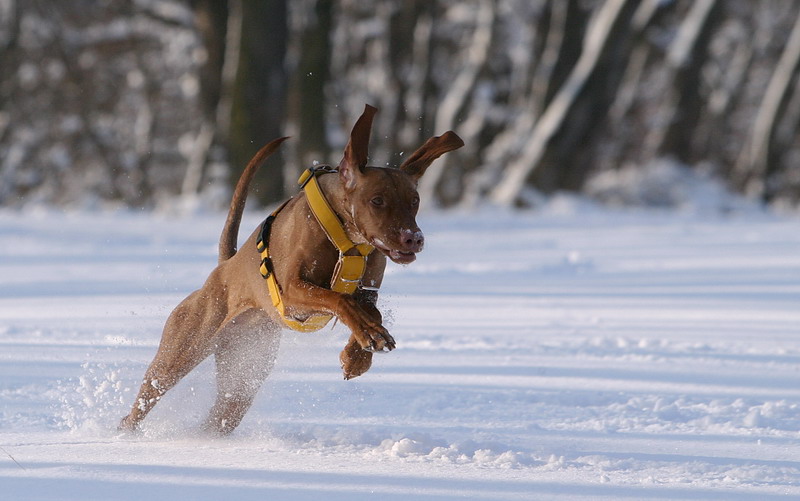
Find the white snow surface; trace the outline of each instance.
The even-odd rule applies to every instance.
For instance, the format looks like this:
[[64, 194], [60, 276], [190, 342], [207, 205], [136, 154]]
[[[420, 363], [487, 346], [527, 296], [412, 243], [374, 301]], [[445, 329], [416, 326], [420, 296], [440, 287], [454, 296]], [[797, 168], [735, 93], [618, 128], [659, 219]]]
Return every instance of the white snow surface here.
[[[216, 262], [216, 245], [225, 214], [64, 213], [42, 209], [0, 213], [0, 499], [7, 500], [506, 500], [570, 499], [800, 500], [800, 234], [797, 221], [749, 210], [731, 213], [604, 209], [574, 199], [557, 198], [535, 212], [424, 213], [418, 220], [426, 233], [426, 249], [410, 267], [389, 264], [380, 302], [398, 349], [377, 356], [370, 372], [352, 381], [343, 381], [337, 358], [349, 334], [341, 325], [312, 334], [285, 332], [276, 367], [241, 426], [228, 438], [205, 437], [197, 430], [214, 397], [213, 363], [206, 361], [160, 401], [136, 437], [117, 433], [116, 425], [132, 403], [145, 368], [154, 355], [167, 314], [184, 296], [201, 285]], [[262, 214], [246, 214], [241, 240], [258, 224]]]

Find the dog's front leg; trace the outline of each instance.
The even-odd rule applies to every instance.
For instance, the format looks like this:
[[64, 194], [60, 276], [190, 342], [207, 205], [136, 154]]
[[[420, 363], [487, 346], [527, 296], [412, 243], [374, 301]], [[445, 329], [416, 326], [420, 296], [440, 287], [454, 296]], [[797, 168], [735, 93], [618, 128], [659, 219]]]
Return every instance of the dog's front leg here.
[[336, 292], [311, 284], [300, 279], [288, 283], [284, 291], [284, 301], [292, 313], [329, 313], [335, 316], [350, 329], [361, 349], [371, 351], [390, 351], [395, 348], [395, 341], [381, 323], [382, 319], [374, 304], [360, 302], [356, 296]]
[[[339, 357], [344, 377], [347, 380], [357, 377], [367, 372], [371, 367], [373, 352], [363, 349], [355, 334], [351, 334], [347, 344], [341, 352]], [[355, 295], [356, 299], [366, 312], [371, 315], [374, 321], [382, 325], [382, 316], [376, 305], [378, 293], [375, 291], [359, 289]]]
[[370, 351], [390, 351], [394, 349], [396, 344], [394, 339], [382, 324], [382, 317], [374, 305], [363, 306], [354, 296], [334, 293], [339, 295], [337, 306], [333, 313], [346, 325], [351, 328], [352, 334], [363, 350]]

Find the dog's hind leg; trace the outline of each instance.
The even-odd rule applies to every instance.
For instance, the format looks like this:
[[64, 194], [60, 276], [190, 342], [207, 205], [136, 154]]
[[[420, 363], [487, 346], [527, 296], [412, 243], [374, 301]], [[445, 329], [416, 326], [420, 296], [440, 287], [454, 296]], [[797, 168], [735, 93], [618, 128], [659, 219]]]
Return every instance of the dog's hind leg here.
[[180, 304], [171, 314], [166, 323], [159, 348], [145, 374], [144, 379], [131, 411], [119, 424], [119, 430], [133, 431], [137, 429], [140, 423], [167, 391], [173, 387], [187, 374], [212, 353], [214, 346], [214, 337], [224, 317], [216, 309], [208, 308], [208, 295], [200, 291], [196, 291]]
[[223, 434], [230, 434], [239, 424], [252, 403], [260, 387], [273, 368], [280, 342], [281, 328], [261, 310], [251, 309], [237, 316], [222, 328], [218, 340], [215, 355], [218, 395], [204, 426], [207, 431]]

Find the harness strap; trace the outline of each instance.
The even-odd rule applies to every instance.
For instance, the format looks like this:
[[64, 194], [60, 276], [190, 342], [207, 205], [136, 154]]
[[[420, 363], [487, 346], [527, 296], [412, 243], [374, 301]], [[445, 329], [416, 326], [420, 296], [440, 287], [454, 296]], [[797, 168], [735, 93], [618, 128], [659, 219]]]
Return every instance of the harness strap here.
[[[331, 290], [346, 294], [353, 294], [357, 290], [366, 268], [367, 257], [375, 248], [369, 244], [355, 245], [347, 236], [339, 218], [330, 206], [316, 179], [319, 174], [338, 172], [329, 166], [311, 167], [303, 172], [298, 182], [303, 189], [312, 212], [329, 239], [339, 251], [339, 257], [331, 281]], [[311, 332], [321, 329], [331, 320], [332, 315], [321, 314], [311, 316], [303, 321], [299, 321], [287, 316], [281, 295], [282, 291], [275, 276], [268, 248], [269, 237], [272, 223], [279, 212], [287, 205], [288, 201], [277, 209], [264, 221], [257, 243], [257, 249], [262, 257], [260, 271], [266, 281], [272, 302], [289, 328], [304, 332]], [[351, 252], [354, 248], [358, 252], [354, 256]], [[345, 255], [350, 251], [351, 255]]]

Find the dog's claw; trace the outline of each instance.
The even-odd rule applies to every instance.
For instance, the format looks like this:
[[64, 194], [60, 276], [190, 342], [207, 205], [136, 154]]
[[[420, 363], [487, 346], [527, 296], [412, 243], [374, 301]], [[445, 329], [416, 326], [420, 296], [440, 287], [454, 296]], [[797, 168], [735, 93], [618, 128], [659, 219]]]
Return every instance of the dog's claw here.
[[362, 344], [362, 350], [375, 353], [376, 352], [380, 352], [391, 351], [395, 346], [394, 340], [385, 329], [381, 328], [380, 330], [376, 330], [366, 334], [367, 340], [366, 344]]
[[387, 342], [380, 350], [376, 350], [376, 352], [383, 353], [387, 353], [392, 351], [395, 347], [393, 343], [389, 343]]

